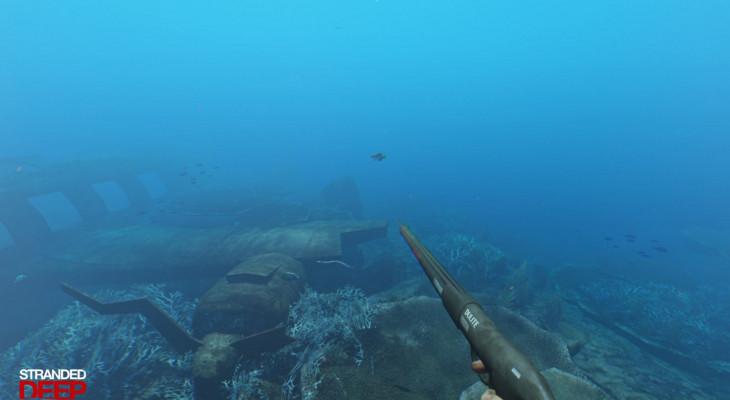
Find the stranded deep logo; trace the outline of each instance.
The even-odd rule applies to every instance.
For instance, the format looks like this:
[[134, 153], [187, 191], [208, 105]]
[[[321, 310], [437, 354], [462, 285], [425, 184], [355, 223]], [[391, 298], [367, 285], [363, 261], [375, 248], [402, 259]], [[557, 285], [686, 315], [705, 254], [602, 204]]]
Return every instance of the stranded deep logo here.
[[75, 399], [77, 395], [84, 393], [86, 390], [86, 384], [84, 381], [86, 374], [85, 370], [81, 369], [56, 369], [52, 370], [34, 369], [22, 369], [19, 374], [20, 378], [19, 385], [19, 399], [45, 399], [62, 400]]

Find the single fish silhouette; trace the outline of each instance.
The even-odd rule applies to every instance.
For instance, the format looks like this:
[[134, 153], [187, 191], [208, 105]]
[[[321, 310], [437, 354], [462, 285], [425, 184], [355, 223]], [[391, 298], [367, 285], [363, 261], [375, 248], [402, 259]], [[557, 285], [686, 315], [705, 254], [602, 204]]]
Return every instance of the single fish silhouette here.
[[385, 154], [378, 152], [380, 153], [375, 153], [370, 155], [369, 157], [374, 160], [377, 161], [382, 161], [387, 157]]
[[293, 272], [285, 272], [280, 275], [283, 280], [289, 280], [289, 281], [293, 280], [297, 280], [301, 279], [301, 276]]

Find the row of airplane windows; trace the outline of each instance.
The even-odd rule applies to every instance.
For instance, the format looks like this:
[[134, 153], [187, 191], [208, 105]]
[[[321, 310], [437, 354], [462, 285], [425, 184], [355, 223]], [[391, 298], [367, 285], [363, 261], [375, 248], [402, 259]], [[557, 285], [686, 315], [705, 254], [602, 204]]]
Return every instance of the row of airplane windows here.
[[[76, 207], [62, 192], [58, 191], [26, 198], [28, 202], [34, 207], [43, 218], [52, 232], [57, 232], [79, 224], [83, 220]], [[128, 196], [120, 185], [114, 180], [109, 180], [90, 185], [105, 203], [107, 210], [111, 213], [126, 209], [131, 206]], [[137, 179], [142, 183], [151, 199], [156, 199], [167, 195], [167, 189], [164, 183], [155, 172], [146, 172], [137, 175]], [[0, 221], [0, 249], [13, 246], [15, 242], [10, 231]]]

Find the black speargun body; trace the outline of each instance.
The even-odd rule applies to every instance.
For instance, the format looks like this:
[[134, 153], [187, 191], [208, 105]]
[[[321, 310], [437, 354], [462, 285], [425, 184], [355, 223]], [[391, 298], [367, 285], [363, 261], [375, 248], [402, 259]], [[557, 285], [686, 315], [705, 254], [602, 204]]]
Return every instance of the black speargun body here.
[[483, 310], [480, 304], [451, 277], [437, 260], [405, 225], [401, 225], [400, 231], [439, 295], [447, 312], [471, 345], [472, 350], [485, 365], [489, 378], [489, 384], [504, 400], [555, 400], [551, 390], [545, 379], [527, 357], [502, 334]]

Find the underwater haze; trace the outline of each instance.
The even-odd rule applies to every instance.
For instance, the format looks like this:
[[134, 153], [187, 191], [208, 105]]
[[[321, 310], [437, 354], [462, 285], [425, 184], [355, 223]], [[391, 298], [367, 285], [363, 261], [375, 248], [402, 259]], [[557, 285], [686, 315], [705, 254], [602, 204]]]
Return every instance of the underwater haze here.
[[[490, 1], [340, 0], [336, 1], [3, 1], [0, 15], [0, 181], [21, 186], [28, 156], [48, 166], [109, 159], [149, 160], [171, 192], [200, 192], [204, 199], [220, 203], [219, 191], [235, 187], [277, 187], [308, 208], [331, 182], [351, 176], [362, 200], [362, 211], [350, 209], [355, 219], [388, 219], [388, 245], [372, 245], [382, 254], [404, 245], [395, 229], [400, 218], [433, 247], [467, 234], [513, 257], [546, 268], [562, 298], [583, 310], [608, 308], [585, 320], [611, 316], [621, 328], [656, 344], [658, 332], [630, 325], [636, 318], [613, 314], [643, 306], [622, 304], [613, 297], [633, 296], [644, 305], [668, 297], [685, 303], [686, 293], [703, 288], [679, 319], [706, 309], [708, 319], [689, 324], [709, 337], [679, 326], [673, 340], [684, 343], [680, 358], [663, 357], [666, 362], [699, 358], [723, 379], [730, 376], [730, 346], [727, 286], [730, 281], [730, 5], [725, 1]], [[11, 290], [34, 283], [32, 274], [13, 269], [18, 257], [0, 261]], [[364, 275], [315, 288], [325, 291], [345, 282], [372, 294], [384, 289]], [[0, 337], [0, 351], [10, 347], [41, 323], [37, 321]], [[578, 366], [615, 399], [628, 394], [595, 377], [588, 366]], [[582, 273], [564, 269], [578, 266], [612, 275], [574, 283]], [[14, 243], [12, 229], [0, 214], [0, 243]], [[392, 285], [421, 275], [410, 263], [410, 273], [393, 278]], [[458, 279], [472, 280], [462, 265], [451, 265]], [[571, 335], [551, 325], [541, 326], [565, 341]], [[636, 282], [635, 289], [620, 287], [613, 279]], [[445, 258], [455, 253], [444, 246], [434, 252]], [[502, 291], [517, 287], [505, 274]], [[514, 308], [529, 317], [531, 302]], [[137, 217], [149, 218], [152, 211], [135, 209]], [[377, 257], [365, 250], [365, 265]]]
[[[605, 4], [566, 1], [525, 4], [502, 2], [320, 1], [196, 2], [130, 2], [97, 5], [86, 2], [19, 2], [3, 4], [0, 23], [2, 155], [37, 154], [69, 159], [78, 153], [119, 146], [211, 154], [249, 171], [271, 169], [277, 162], [302, 170], [306, 178], [350, 172], [363, 175], [362, 187], [386, 191], [388, 196], [408, 190], [426, 198], [444, 192], [447, 201], [487, 216], [510, 214], [511, 219], [551, 218], [536, 225], [579, 220], [579, 225], [622, 221], [632, 229], [653, 224], [730, 224], [727, 206], [730, 140], [728, 119], [730, 54], [727, 21], [730, 11], [726, 2], [624, 2]], [[385, 152], [391, 165], [368, 165], [368, 153]]]
[[[110, 4], [79, 2], [19, 2], [2, 5], [0, 31], [2, 155], [36, 154], [68, 159], [79, 153], [122, 146], [131, 149], [163, 148], [171, 152], [212, 155], [253, 174], [274, 168], [297, 170], [297, 178], [322, 182], [337, 174], [353, 173], [374, 205], [409, 192], [427, 202], [444, 202], [497, 223], [527, 229], [542, 240], [570, 240], [571, 232], [592, 230], [609, 223], [631, 230], [698, 224], [729, 227], [730, 168], [728, 123], [730, 50], [727, 42], [729, 7], [725, 2], [623, 2], [607, 4], [566, 1], [525, 4], [505, 2], [320, 1], [196, 2], [129, 2]], [[367, 154], [385, 152], [389, 163], [370, 165]]]

